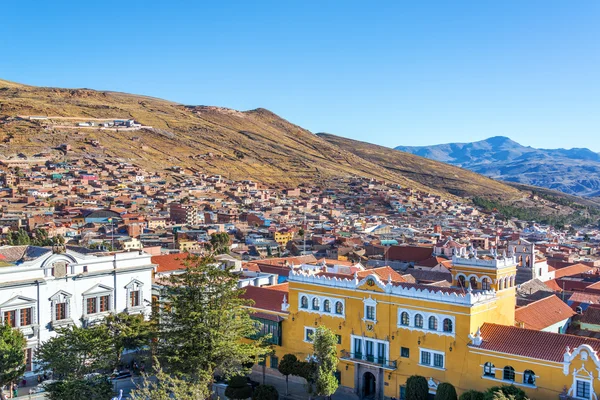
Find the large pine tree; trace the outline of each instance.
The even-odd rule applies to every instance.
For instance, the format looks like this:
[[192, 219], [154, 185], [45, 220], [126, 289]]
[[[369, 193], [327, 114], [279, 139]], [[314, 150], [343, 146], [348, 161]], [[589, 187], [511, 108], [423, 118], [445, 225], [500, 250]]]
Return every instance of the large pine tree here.
[[188, 379], [202, 378], [207, 372], [211, 377], [217, 372], [228, 377], [237, 374], [268, 350], [255, 341], [242, 340], [257, 332], [246, 306], [251, 304], [240, 296], [244, 291], [237, 288], [238, 277], [233, 273], [231, 268], [221, 266], [212, 258], [191, 257], [187, 261], [188, 267], [184, 273], [171, 275], [165, 284], [162, 295], [166, 302], [161, 309], [158, 326], [159, 339], [157, 345], [161, 363], [169, 373], [183, 375]]
[[22, 334], [19, 330], [14, 329], [7, 324], [0, 324], [0, 398], [5, 399], [2, 389], [4, 386], [16, 381], [25, 371], [25, 351], [26, 341]]

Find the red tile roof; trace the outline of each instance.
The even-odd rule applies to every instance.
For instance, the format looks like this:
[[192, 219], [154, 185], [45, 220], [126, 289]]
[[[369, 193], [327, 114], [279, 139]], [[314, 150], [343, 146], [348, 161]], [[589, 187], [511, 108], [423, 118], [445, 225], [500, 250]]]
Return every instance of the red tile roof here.
[[[357, 272], [358, 279], [362, 279], [368, 276], [373, 274], [379, 277], [384, 283], [387, 282], [390, 276], [393, 282], [400, 283], [407, 282], [407, 280], [400, 274], [387, 265], [383, 267], [375, 268]], [[332, 278], [336, 277], [343, 279], [353, 279], [353, 274], [334, 273], [326, 272], [322, 272], [317, 274], [319, 276], [326, 276]]]
[[555, 270], [555, 279], [557, 279], [566, 276], [571, 276], [589, 272], [594, 269], [586, 265], [580, 263], [572, 265], [562, 268]]
[[180, 253], [176, 254], [172, 254], [156, 256], [151, 257], [151, 262], [158, 265], [156, 271], [159, 273], [180, 270], [185, 269], [184, 261], [185, 261], [189, 254], [187, 253]]
[[593, 304], [595, 305], [590, 305], [583, 313], [583, 315], [579, 318], [579, 322], [584, 323], [598, 325], [600, 325], [600, 305]]
[[253, 309], [282, 312], [283, 297], [285, 296], [289, 299], [288, 293], [289, 291], [289, 287], [287, 283], [282, 284], [262, 287], [250, 286], [245, 287], [245, 293], [241, 296], [246, 299], [250, 299], [254, 301]]
[[405, 246], [390, 246], [386, 254], [386, 258], [389, 260], [396, 261], [412, 262], [423, 261], [431, 257], [433, 253], [433, 247]]
[[485, 323], [481, 328], [481, 336], [483, 340], [480, 346], [470, 345], [472, 347], [509, 354], [531, 358], [562, 363], [567, 346], [573, 349], [583, 344], [589, 344], [595, 351], [600, 352], [600, 340], [580, 337], [578, 336], [526, 329], [510, 326], [499, 325], [490, 323]]
[[556, 295], [554, 295], [541, 299], [519, 308], [515, 311], [515, 322], [522, 323], [524, 328], [538, 330], [542, 330], [554, 324], [567, 319], [576, 314], [569, 306], [559, 299]]
[[581, 292], [574, 292], [570, 297], [568, 300], [570, 302], [574, 302], [588, 304], [600, 304], [600, 295], [598, 294], [589, 293]]

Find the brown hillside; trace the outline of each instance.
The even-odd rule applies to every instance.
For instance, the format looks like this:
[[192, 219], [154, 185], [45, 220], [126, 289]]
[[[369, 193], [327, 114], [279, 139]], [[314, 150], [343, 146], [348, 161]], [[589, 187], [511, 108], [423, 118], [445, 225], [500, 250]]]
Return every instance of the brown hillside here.
[[[188, 106], [149, 97], [84, 89], [41, 88], [0, 81], [0, 126], [0, 138], [13, 137], [0, 148], [3, 158], [20, 153], [28, 155], [44, 152], [60, 153], [53, 149], [63, 143], [70, 143], [74, 151], [70, 156], [113, 157], [126, 159], [149, 170], [161, 170], [175, 165], [213, 174], [222, 174], [236, 180], [249, 179], [271, 184], [292, 185], [302, 182], [316, 182], [339, 176], [356, 175], [386, 180], [427, 191], [431, 190], [402, 176], [383, 169], [346, 151], [341, 150], [328, 142], [264, 109], [242, 112], [224, 108], [205, 106]], [[88, 121], [94, 118], [133, 119], [152, 128], [134, 131], [115, 131], [95, 129], [68, 129], [62, 126]], [[26, 116], [50, 116], [48, 120], [27, 120]], [[103, 148], [95, 148], [88, 143], [97, 139]], [[75, 119], [66, 120], [50, 117], [71, 117]]]
[[523, 198], [523, 193], [508, 185], [461, 168], [438, 162], [404, 152], [381, 146], [324, 133], [318, 133], [317, 135], [340, 148], [353, 153], [362, 158], [382, 166], [390, 171], [400, 174], [425, 186], [435, 188], [462, 197], [468, 197], [479, 196], [504, 200]]

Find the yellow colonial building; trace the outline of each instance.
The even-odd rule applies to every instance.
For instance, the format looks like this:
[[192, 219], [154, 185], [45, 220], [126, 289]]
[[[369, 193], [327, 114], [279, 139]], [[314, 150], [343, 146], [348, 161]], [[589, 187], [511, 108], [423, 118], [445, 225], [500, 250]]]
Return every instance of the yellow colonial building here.
[[596, 392], [600, 393], [600, 341], [569, 335], [515, 328], [515, 307], [517, 263], [516, 257], [492, 253], [492, 257], [478, 258], [476, 253], [463, 251], [453, 256], [453, 287], [440, 283], [427, 285], [412, 283], [389, 267], [361, 271], [351, 275], [330, 273], [325, 270], [291, 269], [287, 283], [269, 287], [249, 287], [246, 296], [255, 300], [255, 319], [262, 324], [261, 333], [271, 333], [276, 354], [267, 361], [267, 366], [275, 370], [279, 359], [289, 352], [304, 360], [312, 353], [311, 336], [317, 326], [326, 326], [338, 336], [340, 390], [355, 393], [359, 398], [404, 399], [406, 379], [413, 374], [428, 378], [431, 394], [435, 393], [438, 383], [451, 382], [460, 393], [470, 389], [482, 390], [504, 384], [513, 384], [523, 389], [531, 399], [597, 399]]

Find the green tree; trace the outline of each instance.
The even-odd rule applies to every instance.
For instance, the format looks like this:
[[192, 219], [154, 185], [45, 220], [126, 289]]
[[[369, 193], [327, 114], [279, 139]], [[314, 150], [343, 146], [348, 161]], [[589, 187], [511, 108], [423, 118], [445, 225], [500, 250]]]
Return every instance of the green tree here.
[[56, 376], [66, 380], [76, 380], [83, 379], [85, 375], [100, 370], [106, 370], [113, 366], [115, 350], [113, 340], [105, 326], [99, 325], [86, 328], [74, 326], [57, 330], [59, 335], [48, 340], [41, 345], [36, 353], [36, 359], [41, 370], [52, 370]]
[[101, 400], [110, 399], [114, 394], [112, 383], [102, 376], [92, 379], [81, 379], [63, 380], [49, 384], [46, 388], [47, 392], [47, 398], [50, 400], [79, 400], [83, 399], [96, 400]]
[[109, 314], [102, 322], [111, 337], [115, 351], [115, 367], [120, 364], [122, 354], [124, 350], [134, 350], [149, 345], [153, 334], [152, 325], [150, 321], [146, 321], [142, 314], [131, 315], [127, 313], [123, 312], [118, 314]]
[[154, 376], [151, 378], [146, 374], [143, 375], [142, 381], [130, 394], [130, 400], [161, 400], [184, 399], [206, 399], [210, 396], [209, 385], [210, 377], [206, 374], [199, 376], [195, 382], [193, 382], [167, 374], [161, 367], [157, 360], [155, 360]]
[[448, 383], [440, 383], [437, 388], [437, 390], [435, 396], [435, 400], [457, 400], [457, 394], [455, 388], [452, 384]]
[[285, 376], [286, 380], [286, 397], [289, 393], [288, 382], [289, 375], [296, 375], [298, 368], [298, 361], [297, 357], [293, 354], [285, 354], [282, 358], [278, 365], [278, 369], [281, 374]]
[[474, 390], [470, 390], [468, 391], [463, 393], [459, 398], [459, 400], [484, 400], [484, 394], [485, 393]]
[[23, 335], [18, 329], [14, 329], [7, 324], [0, 324], [0, 399], [5, 400], [5, 396], [2, 389], [4, 386], [14, 382], [24, 374], [26, 366], [25, 363], [25, 353], [26, 341]]
[[334, 333], [324, 326], [320, 326], [316, 330], [313, 336], [313, 346], [314, 352], [313, 354], [316, 365], [315, 390], [315, 394], [319, 396], [330, 396], [338, 389], [338, 382], [335, 374], [337, 370], [337, 366], [339, 361], [337, 349], [337, 339]]
[[416, 375], [412, 375], [407, 380], [406, 389], [406, 393], [407, 399], [416, 400], [427, 400], [428, 398], [429, 389], [428, 384], [426, 378]]
[[264, 384], [257, 387], [254, 392], [252, 396], [252, 400], [278, 400], [279, 396], [278, 392], [274, 386]]
[[307, 390], [310, 396], [314, 391], [313, 386], [316, 380], [317, 366], [313, 359], [307, 361], [299, 361], [296, 367], [296, 371], [294, 375], [304, 378], [307, 382]]
[[243, 376], [234, 376], [229, 379], [228, 385], [225, 391], [225, 396], [231, 399], [237, 400], [241, 400], [249, 398], [252, 394], [252, 389], [248, 382], [247, 378]]
[[[501, 390], [495, 391], [492, 395], [491, 399], [494, 400], [517, 400], [519, 397], [513, 394], [506, 394]], [[528, 398], [527, 397], [523, 397], [524, 400], [528, 400]]]
[[496, 400], [500, 393], [506, 397], [512, 400], [527, 400], [525, 392], [521, 389], [513, 385], [504, 385], [500, 387], [498, 386], [492, 387], [487, 390], [484, 395], [486, 400]]
[[304, 229], [302, 228], [300, 228], [298, 232], [298, 234], [300, 237], [304, 237], [305, 233]]
[[232, 376], [248, 370], [243, 365], [252, 362], [271, 350], [261, 345], [264, 340], [246, 342], [241, 339], [255, 335], [257, 329], [250, 317], [247, 307], [251, 302], [240, 297], [244, 291], [237, 288], [237, 275], [232, 272], [232, 267], [219, 266], [212, 257], [202, 258], [191, 255], [186, 261], [188, 266], [184, 273], [171, 275], [163, 289], [163, 296], [169, 304], [160, 314], [157, 348], [161, 361], [170, 373], [185, 374], [193, 379], [206, 373], [212, 376], [217, 368], [224, 376]]
[[229, 247], [230, 243], [230, 238], [227, 232], [223, 232], [221, 233], [214, 233], [211, 235], [210, 242], [211, 247], [214, 254], [222, 254], [229, 253], [230, 249]]

